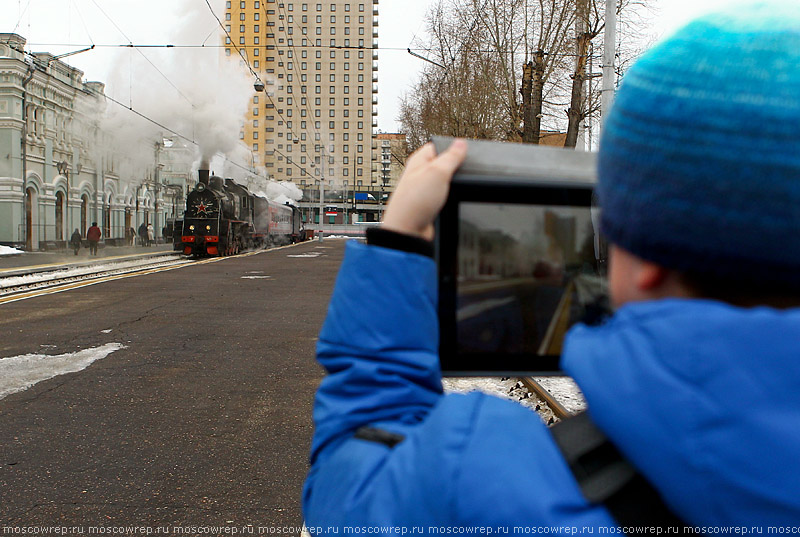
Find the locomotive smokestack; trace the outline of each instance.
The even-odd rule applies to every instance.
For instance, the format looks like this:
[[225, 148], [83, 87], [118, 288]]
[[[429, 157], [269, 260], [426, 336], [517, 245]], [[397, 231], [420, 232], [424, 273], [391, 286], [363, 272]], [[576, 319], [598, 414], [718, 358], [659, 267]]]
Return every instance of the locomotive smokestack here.
[[207, 186], [209, 185], [209, 176], [210, 174], [208, 169], [199, 169], [198, 172], [199, 178], [199, 182], [202, 183]]

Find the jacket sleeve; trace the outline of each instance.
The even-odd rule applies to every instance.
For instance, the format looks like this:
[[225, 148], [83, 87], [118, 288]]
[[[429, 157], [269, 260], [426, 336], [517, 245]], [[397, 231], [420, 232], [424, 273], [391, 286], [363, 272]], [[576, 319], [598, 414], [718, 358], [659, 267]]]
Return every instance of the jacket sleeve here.
[[351, 436], [360, 426], [377, 423], [413, 424], [421, 421], [442, 395], [441, 376], [438, 363], [438, 325], [436, 305], [436, 274], [433, 260], [421, 255], [410, 254], [391, 249], [350, 242], [348, 246], [317, 346], [317, 358], [329, 375], [323, 380], [316, 396], [314, 410], [315, 433], [312, 441], [311, 463], [315, 463], [344, 438]]
[[[589, 509], [546, 428], [536, 414], [512, 402], [476, 393], [443, 396], [438, 358], [438, 330], [435, 265], [429, 257], [381, 247], [349, 243], [317, 347], [318, 359], [329, 374], [321, 383], [314, 404], [315, 431], [312, 443], [311, 468], [303, 490], [303, 512], [311, 534], [325, 533], [324, 528], [366, 528], [370, 533], [398, 535], [396, 530], [413, 527], [417, 534], [456, 526], [475, 528], [508, 527], [511, 521], [527, 521], [532, 525], [553, 524], [587, 526], [612, 523], [602, 508]], [[405, 437], [394, 447], [356, 437], [356, 430], [366, 425]]]

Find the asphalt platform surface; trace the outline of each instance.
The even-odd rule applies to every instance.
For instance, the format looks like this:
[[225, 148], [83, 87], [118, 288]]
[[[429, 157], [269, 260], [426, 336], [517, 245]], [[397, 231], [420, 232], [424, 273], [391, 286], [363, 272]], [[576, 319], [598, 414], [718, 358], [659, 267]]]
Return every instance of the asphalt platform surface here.
[[[314, 360], [315, 343], [344, 251], [344, 240], [328, 239], [210, 262], [196, 262], [178, 269], [123, 279], [0, 305], [0, 359], [30, 354], [53, 357], [115, 343], [125, 346], [81, 371], [54, 377], [0, 399], [0, 526], [1, 533], [42, 532], [42, 528], [69, 527], [72, 533], [118, 533], [120, 529], [136, 527], [163, 534], [218, 535], [248, 532], [265, 534], [281, 527], [283, 535], [296, 535], [302, 520], [300, 502], [312, 431], [312, 397], [324, 373]], [[77, 262], [69, 255], [35, 254], [0, 258], [0, 269]], [[100, 250], [104, 258], [172, 251], [167, 244], [148, 248], [111, 248]], [[82, 263], [89, 252], [81, 250]]]

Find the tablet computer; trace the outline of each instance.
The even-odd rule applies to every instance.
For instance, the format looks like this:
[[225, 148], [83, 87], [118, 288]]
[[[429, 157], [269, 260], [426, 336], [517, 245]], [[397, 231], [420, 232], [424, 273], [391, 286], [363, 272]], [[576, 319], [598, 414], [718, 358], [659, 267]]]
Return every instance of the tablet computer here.
[[[439, 292], [440, 361], [444, 376], [559, 375], [560, 352], [567, 329], [577, 322], [596, 323], [609, 314], [606, 274], [606, 246], [598, 231], [600, 210], [595, 201], [596, 166], [594, 153], [534, 145], [468, 140], [467, 158], [453, 178], [449, 196], [437, 220], [435, 242]], [[450, 146], [451, 138], [435, 137], [433, 141], [438, 153]]]

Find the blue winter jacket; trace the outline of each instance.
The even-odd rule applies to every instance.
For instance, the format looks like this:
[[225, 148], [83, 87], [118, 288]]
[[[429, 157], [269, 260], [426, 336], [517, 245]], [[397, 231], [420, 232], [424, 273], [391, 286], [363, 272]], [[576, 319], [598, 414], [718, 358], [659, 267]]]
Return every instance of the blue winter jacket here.
[[[315, 432], [303, 502], [307, 525], [314, 530], [389, 534], [436, 533], [567, 531], [617, 527], [604, 507], [588, 504], [538, 415], [518, 404], [483, 394], [443, 395], [437, 357], [438, 345], [435, 266], [430, 258], [379, 247], [350, 243], [347, 250], [318, 345], [318, 359], [329, 373], [319, 388], [314, 407]], [[656, 487], [670, 507], [687, 522], [701, 527], [762, 526], [798, 526], [800, 515], [800, 310], [740, 309], [711, 301], [675, 299], [626, 305], [603, 327], [575, 327], [567, 337], [562, 364], [584, 391], [593, 420]], [[354, 432], [365, 424], [406, 436], [396, 447], [354, 438]]]

